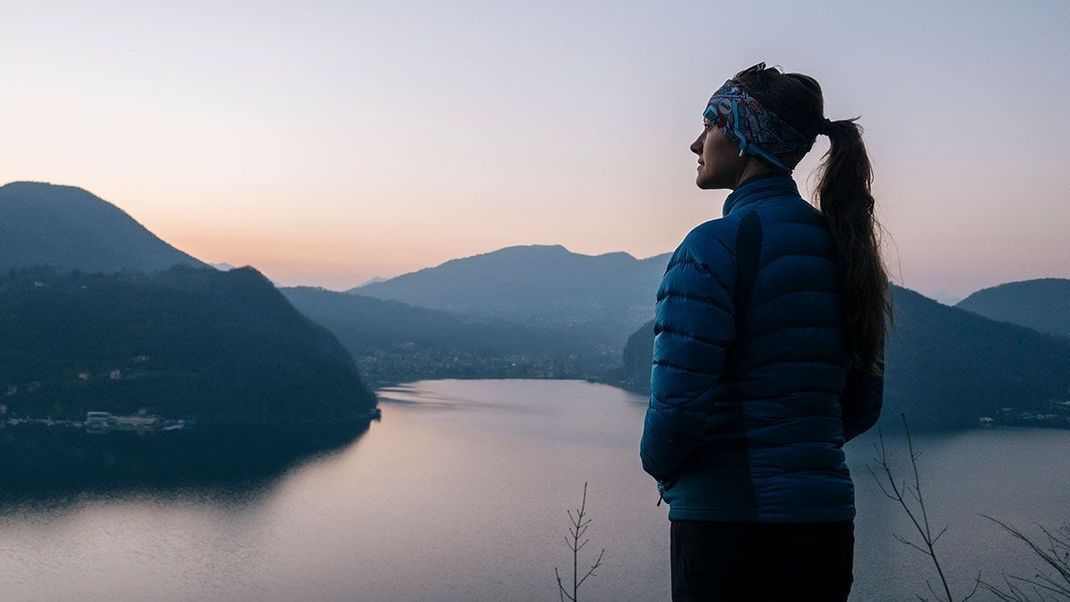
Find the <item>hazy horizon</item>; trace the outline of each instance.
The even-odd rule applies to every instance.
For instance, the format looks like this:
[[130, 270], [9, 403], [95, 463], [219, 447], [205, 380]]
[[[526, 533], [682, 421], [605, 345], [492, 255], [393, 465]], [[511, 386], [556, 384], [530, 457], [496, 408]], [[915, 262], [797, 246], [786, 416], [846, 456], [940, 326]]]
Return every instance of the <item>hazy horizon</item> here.
[[[484, 3], [359, 5], [342, 2], [209, 4], [54, 2], [7, 6], [0, 46], [10, 60], [0, 106], [5, 143], [0, 155], [0, 182], [31, 180], [79, 186], [118, 206], [167, 242], [205, 261], [255, 266], [280, 284], [348, 289], [376, 276], [386, 278], [509, 246], [554, 243], [588, 256], [623, 251], [641, 259], [672, 251], [691, 227], [719, 216], [726, 191], [703, 192], [694, 187], [694, 158], [687, 147], [698, 133], [705, 101], [726, 77], [758, 61], [813, 75], [824, 87], [827, 117], [838, 119], [860, 115], [875, 168], [879, 219], [890, 234], [885, 247], [893, 281], [947, 303], [998, 283], [1042, 277], [1070, 278], [1070, 186], [1063, 175], [1070, 126], [1058, 116], [1070, 94], [1070, 60], [1062, 45], [1070, 4], [969, 2], [865, 6], [837, 3], [708, 6], [693, 2], [506, 5]], [[795, 175], [808, 199], [808, 178], [828, 143], [822, 137]]]

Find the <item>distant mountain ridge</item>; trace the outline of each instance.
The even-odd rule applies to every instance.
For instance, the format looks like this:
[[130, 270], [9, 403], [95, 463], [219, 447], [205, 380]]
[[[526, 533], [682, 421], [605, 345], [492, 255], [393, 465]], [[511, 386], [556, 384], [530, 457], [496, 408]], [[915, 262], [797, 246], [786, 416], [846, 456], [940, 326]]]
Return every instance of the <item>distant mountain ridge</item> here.
[[310, 287], [294, 287], [279, 289], [299, 311], [332, 331], [353, 356], [362, 374], [373, 385], [395, 383], [405, 380], [439, 378], [513, 378], [536, 377], [575, 378], [599, 374], [613, 366], [616, 355], [598, 353], [596, 348], [583, 340], [558, 336], [503, 320], [468, 316], [409, 305], [395, 300], [386, 300]]
[[346, 292], [384, 299], [391, 299], [417, 306], [473, 316], [502, 319], [559, 333], [563, 336], [584, 337], [619, 352], [628, 335], [639, 325], [652, 318], [657, 287], [670, 257], [668, 253], [641, 260], [621, 251], [594, 256], [574, 253], [560, 245], [525, 245], [508, 247], [491, 252], [453, 260], [381, 282], [368, 284]]
[[119, 208], [80, 188], [36, 182], [21, 181], [0, 186], [0, 270], [41, 266], [50, 266], [58, 269], [110, 273], [126, 270], [149, 272], [164, 270], [176, 264], [203, 267], [204, 263], [163, 241]]
[[1005, 283], [975, 291], [954, 306], [996, 320], [1020, 325], [1042, 332], [1070, 337], [1070, 279], [1054, 278], [1043, 278]]
[[168, 417], [194, 417], [203, 424], [253, 425], [348, 424], [367, 420], [377, 400], [361, 381], [351, 355], [328, 330], [299, 313], [265, 277], [253, 268], [222, 264], [212, 267], [164, 242], [117, 207], [80, 188], [32, 182], [16, 182], [0, 187], [0, 400], [10, 416], [81, 419], [89, 409], [125, 414], [143, 409]]
[[367, 285], [372, 284], [379, 282], [385, 281], [386, 279], [382, 277], [376, 276], [366, 280], [352, 289], [350, 290], [355, 292], [355, 290]]

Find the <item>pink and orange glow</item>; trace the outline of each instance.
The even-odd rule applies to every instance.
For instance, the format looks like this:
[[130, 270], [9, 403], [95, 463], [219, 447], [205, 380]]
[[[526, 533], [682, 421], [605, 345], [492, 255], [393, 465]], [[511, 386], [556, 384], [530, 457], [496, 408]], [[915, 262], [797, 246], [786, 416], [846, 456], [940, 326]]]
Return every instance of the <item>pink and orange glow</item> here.
[[[877, 173], [879, 215], [889, 233], [887, 252], [895, 282], [946, 301], [1001, 282], [1046, 276], [1070, 278], [1070, 185], [1064, 175], [1070, 126], [1062, 117], [1070, 90], [1070, 60], [1063, 44], [1070, 11], [1064, 3], [1003, 4], [956, 3], [826, 8], [783, 1], [758, 8], [749, 4], [669, 3], [393, 3], [376, 6], [353, 3], [125, 3], [63, 2], [7, 7], [0, 28], [0, 50], [7, 59], [0, 105], [0, 181], [37, 180], [81, 186], [123, 208], [165, 240], [206, 261], [254, 265], [280, 283], [349, 288], [373, 276], [390, 276], [514, 244], [561, 244], [580, 254], [626, 251], [640, 258], [671, 251], [693, 225], [719, 216], [725, 192], [706, 193], [693, 188], [694, 160], [687, 147], [698, 132], [704, 100], [727, 76], [760, 60], [814, 75], [825, 88], [828, 117], [862, 116]], [[824, 148], [820, 144], [796, 171], [802, 187]]]

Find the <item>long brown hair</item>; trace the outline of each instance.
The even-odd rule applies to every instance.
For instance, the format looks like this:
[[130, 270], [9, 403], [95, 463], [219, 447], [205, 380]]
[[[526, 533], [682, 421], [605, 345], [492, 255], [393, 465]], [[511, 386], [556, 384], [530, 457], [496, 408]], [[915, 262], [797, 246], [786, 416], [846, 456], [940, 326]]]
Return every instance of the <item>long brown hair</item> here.
[[872, 194], [873, 171], [862, 136], [863, 130], [856, 118], [828, 121], [824, 116], [822, 91], [817, 81], [808, 75], [782, 72], [776, 68], [765, 68], [764, 64], [739, 72], [733, 80], [765, 107], [774, 112], [810, 140], [810, 144], [802, 153], [807, 153], [819, 133], [829, 135], [831, 146], [820, 164], [818, 191], [819, 207], [831, 230], [835, 243], [840, 270], [841, 295], [852, 348], [851, 362], [873, 374], [880, 374], [883, 367], [883, 351], [887, 328], [885, 317], [894, 324], [891, 288], [880, 250], [882, 229], [874, 214], [875, 200]]

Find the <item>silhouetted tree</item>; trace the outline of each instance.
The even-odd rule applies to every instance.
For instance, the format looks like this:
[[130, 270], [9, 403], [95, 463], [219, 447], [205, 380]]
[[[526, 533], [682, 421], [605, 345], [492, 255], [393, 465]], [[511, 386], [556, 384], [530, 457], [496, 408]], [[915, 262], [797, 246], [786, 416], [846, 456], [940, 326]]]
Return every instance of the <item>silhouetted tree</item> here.
[[579, 578], [578, 565], [578, 556], [579, 550], [590, 541], [586, 538], [581, 542], [592, 519], [586, 517], [587, 482], [585, 480], [583, 498], [581, 505], [573, 515], [573, 510], [569, 509], [568, 513], [571, 521], [571, 525], [566, 542], [572, 552], [573, 568], [571, 594], [563, 583], [557, 567], [555, 569], [559, 594], [562, 601], [566, 599], [576, 602], [579, 588], [589, 577], [594, 575], [596, 569], [600, 567], [605, 551], [603, 547], [595, 562], [583, 576]]
[[[1031, 578], [1002, 574], [1005, 590], [982, 580], [981, 585], [1000, 600], [1015, 602], [1025, 602], [1033, 600], [1070, 600], [1070, 524], [1064, 524], [1061, 528], [1054, 532], [1038, 525], [1048, 539], [1048, 544], [1046, 548], [1033, 541], [1019, 530], [1001, 521], [986, 515], [981, 515], [999, 525], [1025, 544], [1049, 567], [1055, 571], [1055, 575], [1037, 573]], [[1032, 591], [1032, 598], [1027, 591]]]
[[[946, 602], [955, 602], [944, 571], [936, 552], [935, 546], [939, 539], [947, 530], [947, 524], [934, 535], [922, 493], [921, 483], [916, 461], [921, 454], [914, 450], [911, 434], [905, 413], [901, 413], [902, 420], [907, 442], [913, 476], [913, 485], [906, 480], [900, 482], [896, 477], [884, 440], [883, 432], [879, 429], [879, 446], [874, 444], [877, 455], [875, 461], [879, 467], [884, 482], [867, 462], [867, 468], [884, 495], [897, 503], [903, 508], [918, 534], [921, 544], [896, 534], [892, 534], [898, 541], [925, 554], [932, 561], [940, 580], [942, 591], [938, 593], [932, 585], [930, 580], [926, 580], [926, 585], [930, 593], [939, 600]], [[979, 572], [972, 590], [962, 600], [967, 601], [976, 593], [981, 581]], [[917, 596], [921, 600], [927, 600], [921, 596]]]

